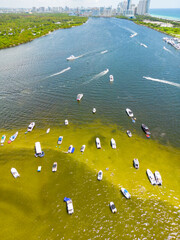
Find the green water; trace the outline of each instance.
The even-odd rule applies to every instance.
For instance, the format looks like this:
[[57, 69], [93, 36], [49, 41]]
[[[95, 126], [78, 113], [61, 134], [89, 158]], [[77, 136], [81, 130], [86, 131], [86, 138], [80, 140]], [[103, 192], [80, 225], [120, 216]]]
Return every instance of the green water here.
[[[180, 190], [179, 186], [180, 176], [179, 149], [163, 146], [150, 139], [146, 139], [135, 134], [129, 139], [125, 132], [115, 125], [103, 125], [100, 121], [87, 125], [73, 125], [51, 128], [50, 133], [46, 135], [46, 129], [35, 128], [32, 133], [24, 134], [27, 129], [21, 129], [16, 140], [10, 144], [5, 143], [0, 152], [0, 165], [1, 199], [0, 203], [1, 215], [0, 222], [1, 228], [0, 239], [93, 239], [167, 239], [169, 235], [178, 239], [180, 210]], [[163, 181], [163, 186], [152, 186], [146, 175], [147, 168], [153, 171], [158, 170], [161, 174]], [[40, 141], [46, 157], [40, 158], [34, 158], [34, 146], [36, 141]], [[72, 198], [75, 212], [71, 217], [66, 211], [66, 205], [63, 201], [65, 196]], [[120, 187], [125, 187], [133, 197], [127, 201], [120, 192]], [[118, 210], [117, 214], [112, 214], [109, 208], [109, 201], [114, 202]], [[11, 167], [15, 167], [20, 174], [20, 178], [14, 179], [10, 172]], [[139, 158], [140, 167], [137, 171], [132, 164], [133, 158]], [[75, 151], [72, 155], [65, 153], [71, 143], [75, 147]], [[96, 149], [95, 142], [96, 137], [100, 137], [102, 149]], [[112, 149], [109, 142], [112, 137], [116, 140], [117, 149]], [[104, 174], [102, 182], [97, 181], [97, 174], [100, 169]], [[57, 140], [60, 135], [64, 136], [62, 146], [57, 146]], [[57, 172], [52, 172], [52, 165], [56, 160], [58, 164]], [[7, 136], [7, 140], [15, 131], [3, 131]], [[84, 143], [86, 147], [85, 152], [81, 154], [80, 149]], [[37, 172], [38, 166], [42, 166], [41, 172]]]

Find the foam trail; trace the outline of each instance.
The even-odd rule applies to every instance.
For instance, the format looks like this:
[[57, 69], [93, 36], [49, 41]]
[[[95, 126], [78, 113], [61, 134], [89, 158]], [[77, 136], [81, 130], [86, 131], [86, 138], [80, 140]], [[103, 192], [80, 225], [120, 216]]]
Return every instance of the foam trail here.
[[109, 69], [107, 69], [101, 72], [102, 73], [97, 74], [92, 78], [88, 81], [83, 83], [83, 85], [86, 84], [90, 83], [92, 81], [101, 77], [105, 75], [109, 72]]
[[61, 71], [57, 73], [51, 75], [47, 77], [47, 78], [59, 75], [71, 69], [71, 67], [67, 67], [69, 68], [64, 69]]
[[172, 53], [170, 50], [165, 47], [163, 47], [164, 50], [168, 52]]
[[144, 76], [142, 77], [148, 80], [159, 82], [167, 84], [178, 87], [180, 88], [180, 84], [178, 83], [176, 83], [164, 80], [156, 79], [150, 77], [146, 77]]
[[100, 52], [100, 54], [104, 54], [108, 52], [108, 50], [107, 50]]

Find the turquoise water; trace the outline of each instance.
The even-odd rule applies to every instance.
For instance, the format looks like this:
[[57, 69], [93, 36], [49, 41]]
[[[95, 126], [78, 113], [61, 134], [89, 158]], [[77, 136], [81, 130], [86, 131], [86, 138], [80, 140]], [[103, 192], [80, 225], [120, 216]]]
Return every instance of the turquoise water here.
[[180, 8], [174, 8], [176, 9], [169, 8], [171, 9], [150, 9], [149, 14], [150, 12], [150, 15], [157, 17], [163, 18], [165, 19], [176, 20], [180, 21]]

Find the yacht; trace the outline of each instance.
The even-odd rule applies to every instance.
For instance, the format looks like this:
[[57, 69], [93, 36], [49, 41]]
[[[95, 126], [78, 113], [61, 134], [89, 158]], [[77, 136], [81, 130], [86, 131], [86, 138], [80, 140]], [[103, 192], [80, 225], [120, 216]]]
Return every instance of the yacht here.
[[54, 162], [52, 168], [52, 172], [56, 172], [57, 170], [57, 162]]
[[127, 130], [127, 135], [130, 137], [132, 137], [132, 134], [130, 130]]
[[11, 172], [14, 177], [15, 178], [20, 177], [20, 175], [16, 169], [15, 168], [11, 168]]
[[134, 116], [133, 112], [128, 108], [126, 108], [126, 112], [129, 117], [133, 118]]
[[35, 125], [35, 122], [31, 122], [28, 127], [27, 131], [30, 132], [32, 131]]
[[6, 138], [6, 135], [3, 135], [1, 139], [1, 145], [3, 146], [4, 143]]
[[96, 112], [96, 108], [92, 108], [94, 109], [92, 111], [94, 115]]
[[151, 182], [152, 185], [156, 185], [156, 181], [153, 173], [152, 173], [148, 168], [146, 172], [150, 182]]
[[160, 173], [157, 171], [155, 171], [154, 176], [155, 176], [156, 184], [158, 185], [162, 185], [162, 179]]
[[76, 59], [77, 58], [73, 55], [69, 56], [71, 57], [65, 58], [68, 60], [66, 61], [71, 61]]
[[101, 145], [100, 140], [99, 138], [96, 138], [96, 145], [97, 149], [101, 149]]
[[121, 188], [121, 190], [122, 194], [126, 197], [124, 198], [130, 199], [131, 197], [131, 196], [128, 191], [124, 188]]
[[80, 150], [82, 152], [86, 151], [85, 150], [86, 145], [82, 145], [82, 146]]
[[66, 200], [67, 207], [67, 211], [69, 215], [70, 213], [70, 215], [74, 213], [73, 203], [71, 199], [67, 201]]
[[139, 163], [138, 159], [135, 158], [133, 161], [133, 165], [137, 170], [139, 167]]
[[109, 205], [112, 212], [112, 213], [116, 213], [117, 211], [117, 210], [114, 203], [112, 202], [111, 201]]
[[66, 126], [69, 124], [68, 120], [66, 119], [64, 123]]
[[100, 181], [101, 181], [103, 177], [103, 173], [101, 169], [98, 173], [97, 179]]
[[110, 75], [109, 77], [111, 83], [112, 81], [113, 83], [114, 79], [113, 75]]
[[112, 137], [111, 142], [111, 147], [114, 149], [116, 149], [116, 143], [114, 139]]
[[148, 127], [144, 124], [142, 124], [141, 127], [142, 129], [145, 133], [147, 138], [150, 138], [151, 133], [150, 132]]
[[63, 136], [59, 136], [58, 140], [58, 144], [62, 144], [63, 138]]
[[77, 101], [80, 101], [82, 99], [83, 95], [84, 94], [78, 94], [77, 97]]
[[15, 134], [11, 136], [8, 142], [9, 143], [10, 143], [15, 140], [18, 135], [18, 132], [15, 133]]

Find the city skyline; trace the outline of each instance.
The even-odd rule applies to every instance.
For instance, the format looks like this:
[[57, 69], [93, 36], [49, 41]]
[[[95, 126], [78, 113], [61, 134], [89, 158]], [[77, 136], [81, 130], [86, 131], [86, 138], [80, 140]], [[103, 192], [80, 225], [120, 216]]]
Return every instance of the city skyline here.
[[[50, 0], [25, 0], [27, 1], [21, 0], [16, 0], [16, 2], [13, 1], [15, 0], [1, 0], [0, 7], [9, 8], [29, 8], [34, 6], [38, 7], [45, 6], [45, 7], [50, 6], [60, 6], [64, 7], [66, 6], [74, 8], [75, 7], [100, 7], [102, 6], [107, 7], [111, 6], [115, 9], [121, 0], [114, 0], [110, 2], [108, 1], [110, 0]], [[166, 0], [151, 0], [150, 7], [151, 8], [180, 8], [180, 5], [179, 0], [171, 0], [170, 2]], [[130, 2], [134, 4], [138, 4], [139, 0], [131, 0]]]

